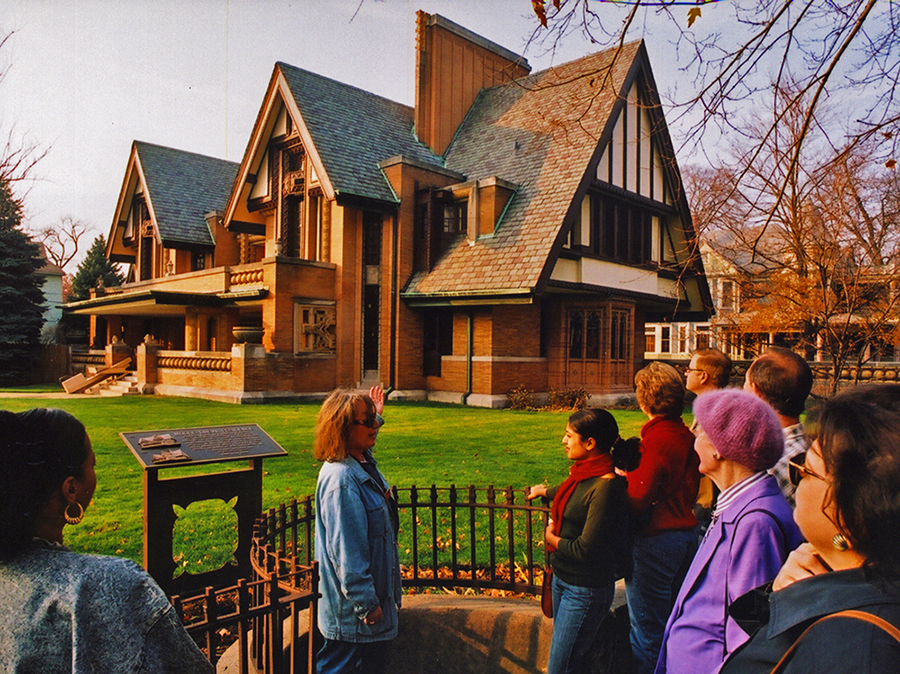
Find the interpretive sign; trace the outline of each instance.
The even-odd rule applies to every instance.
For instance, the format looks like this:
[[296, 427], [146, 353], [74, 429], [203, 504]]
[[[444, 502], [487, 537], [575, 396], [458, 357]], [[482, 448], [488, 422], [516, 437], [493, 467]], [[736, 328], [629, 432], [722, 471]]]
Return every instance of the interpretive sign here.
[[132, 432], [119, 434], [123, 440], [144, 468], [166, 468], [173, 464], [186, 465], [271, 457], [286, 455], [286, 451], [282, 448], [256, 424], [213, 426], [182, 429]]
[[[287, 452], [256, 424], [235, 425], [128, 432], [119, 434], [143, 468], [144, 506], [144, 567], [168, 594], [181, 594], [205, 587], [229, 585], [250, 575], [250, 545], [254, 521], [262, 513], [262, 463], [264, 458], [286, 456]], [[192, 502], [222, 499], [227, 504], [233, 503], [238, 522], [236, 564], [228, 564], [217, 570], [196, 574], [186, 572], [175, 578], [177, 566], [173, 554], [173, 531], [177, 518], [174, 505], [186, 509]], [[162, 478], [159, 473], [170, 468], [247, 460], [248, 468], [220, 472]]]

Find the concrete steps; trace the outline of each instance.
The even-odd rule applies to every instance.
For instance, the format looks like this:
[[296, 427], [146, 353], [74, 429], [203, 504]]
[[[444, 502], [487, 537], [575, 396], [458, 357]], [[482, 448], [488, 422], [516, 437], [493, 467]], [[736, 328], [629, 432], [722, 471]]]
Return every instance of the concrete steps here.
[[97, 386], [95, 394], [110, 397], [119, 397], [129, 395], [141, 395], [137, 377], [132, 373], [128, 373], [123, 376], [118, 378], [106, 380]]

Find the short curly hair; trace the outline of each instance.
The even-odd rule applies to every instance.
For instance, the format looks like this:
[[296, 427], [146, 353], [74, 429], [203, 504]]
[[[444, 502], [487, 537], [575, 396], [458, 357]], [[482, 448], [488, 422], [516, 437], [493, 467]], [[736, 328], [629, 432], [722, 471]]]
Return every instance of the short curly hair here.
[[693, 355], [697, 357], [697, 362], [698, 368], [704, 371], [717, 388], [724, 388], [728, 386], [730, 382], [732, 367], [732, 362], [729, 356], [720, 350], [713, 348], [705, 348], [695, 351]]
[[636, 396], [638, 404], [645, 413], [662, 416], [680, 416], [684, 409], [686, 392], [683, 379], [675, 368], [667, 364], [654, 361], [638, 371], [635, 377]]

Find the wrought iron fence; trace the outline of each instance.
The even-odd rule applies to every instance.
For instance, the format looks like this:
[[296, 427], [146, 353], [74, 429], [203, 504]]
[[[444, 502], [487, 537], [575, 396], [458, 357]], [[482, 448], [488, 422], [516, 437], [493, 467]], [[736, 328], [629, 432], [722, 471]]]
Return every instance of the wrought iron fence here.
[[[306, 635], [315, 633], [318, 592], [314, 545], [315, 512], [312, 495], [272, 508], [256, 520], [251, 553], [254, 579], [192, 597], [173, 597], [173, 602], [188, 631], [216, 663], [228, 643], [236, 641], [241, 674], [254, 670], [274, 674], [315, 670], [313, 640], [301, 637], [300, 622], [306, 622]], [[486, 487], [432, 487], [393, 488], [399, 512], [399, 540], [404, 587], [502, 591], [519, 594], [539, 594], [544, 559], [543, 534], [549, 511], [545, 505], [530, 505], [522, 489]], [[292, 636], [285, 641], [285, 623]], [[309, 608], [305, 621], [300, 612]]]
[[[311, 500], [309, 496], [302, 502], [306, 509], [302, 517], [298, 516], [299, 501], [270, 511], [257, 520], [252, 538], [251, 557], [254, 580], [239, 580], [237, 585], [217, 590], [209, 588], [202, 594], [184, 597], [173, 597], [173, 603], [188, 631], [215, 665], [228, 646], [236, 649], [238, 671], [243, 674], [253, 671], [274, 674], [289, 672], [314, 671], [314, 644], [307, 636], [315, 633], [318, 586], [318, 571], [316, 561], [309, 559], [303, 564], [289, 551], [296, 548], [287, 545], [285, 522], [290, 521], [294, 535], [303, 528], [309, 533], [313, 518]], [[290, 638], [285, 639], [285, 629], [290, 630]], [[305, 620], [301, 612], [308, 609]]]

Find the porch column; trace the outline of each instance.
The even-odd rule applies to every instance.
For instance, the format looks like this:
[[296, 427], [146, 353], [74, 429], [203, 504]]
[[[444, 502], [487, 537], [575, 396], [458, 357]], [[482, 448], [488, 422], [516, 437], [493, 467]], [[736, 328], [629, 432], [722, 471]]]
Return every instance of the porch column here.
[[146, 389], [152, 390], [157, 382], [158, 358], [159, 344], [154, 340], [148, 338], [136, 348], [137, 369], [136, 373], [142, 392], [147, 392]]

